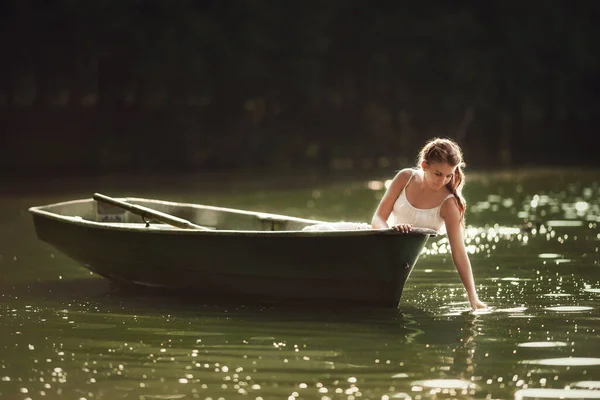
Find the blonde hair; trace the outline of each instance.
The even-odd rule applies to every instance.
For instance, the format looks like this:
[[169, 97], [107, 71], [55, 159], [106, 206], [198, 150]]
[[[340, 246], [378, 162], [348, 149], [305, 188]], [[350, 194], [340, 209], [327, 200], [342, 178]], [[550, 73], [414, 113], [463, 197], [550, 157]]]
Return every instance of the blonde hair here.
[[465, 218], [466, 202], [462, 194], [462, 189], [465, 182], [463, 169], [465, 165], [461, 148], [457, 143], [450, 139], [444, 138], [433, 138], [426, 143], [419, 153], [418, 165], [419, 169], [423, 161], [429, 164], [436, 163], [446, 163], [455, 167], [455, 171], [450, 182], [445, 186], [454, 196], [457, 202], [461, 216], [461, 221], [464, 227]]

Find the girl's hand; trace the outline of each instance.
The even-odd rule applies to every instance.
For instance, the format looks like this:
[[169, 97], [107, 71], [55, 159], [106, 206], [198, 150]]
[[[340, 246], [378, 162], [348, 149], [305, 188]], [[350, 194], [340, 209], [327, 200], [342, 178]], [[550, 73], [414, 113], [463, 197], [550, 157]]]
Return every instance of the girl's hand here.
[[404, 233], [408, 233], [412, 228], [412, 224], [400, 224], [392, 226], [392, 229]]
[[470, 300], [471, 307], [473, 310], [484, 309], [488, 307], [486, 304], [481, 301], [476, 297]]

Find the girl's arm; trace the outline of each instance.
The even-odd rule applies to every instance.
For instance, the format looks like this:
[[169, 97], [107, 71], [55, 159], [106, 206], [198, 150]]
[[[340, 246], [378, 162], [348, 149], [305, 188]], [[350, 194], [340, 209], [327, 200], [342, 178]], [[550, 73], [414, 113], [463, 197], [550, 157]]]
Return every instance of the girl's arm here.
[[391, 184], [382, 198], [373, 216], [371, 224], [374, 229], [382, 229], [389, 228], [387, 221], [392, 211], [395, 202], [406, 184], [412, 173], [411, 168], [406, 168], [397, 173], [393, 179]]
[[457, 203], [453, 199], [449, 199], [442, 207], [440, 214], [445, 222], [446, 231], [449, 241], [453, 260], [460, 278], [467, 292], [472, 309], [478, 309], [485, 308], [488, 306], [479, 300], [474, 281], [471, 264], [464, 244], [463, 233], [461, 222], [461, 215]]

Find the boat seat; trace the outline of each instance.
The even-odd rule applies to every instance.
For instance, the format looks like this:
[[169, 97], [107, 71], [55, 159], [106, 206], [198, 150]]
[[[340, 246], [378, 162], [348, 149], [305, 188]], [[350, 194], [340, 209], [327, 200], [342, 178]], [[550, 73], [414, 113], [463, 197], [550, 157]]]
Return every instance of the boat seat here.
[[261, 214], [257, 217], [260, 219], [263, 230], [274, 231], [280, 231], [285, 229], [289, 221], [290, 220], [286, 219], [266, 214]]

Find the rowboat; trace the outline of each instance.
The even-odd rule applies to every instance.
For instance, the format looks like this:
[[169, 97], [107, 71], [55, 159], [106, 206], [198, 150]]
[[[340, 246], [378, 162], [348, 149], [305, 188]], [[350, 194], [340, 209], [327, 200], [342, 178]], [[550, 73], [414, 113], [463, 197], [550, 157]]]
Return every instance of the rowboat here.
[[391, 229], [309, 230], [323, 221], [259, 212], [203, 205], [138, 198], [113, 198], [97, 193], [92, 198], [75, 200], [30, 208], [38, 239], [49, 244], [91, 271], [121, 286], [148, 287], [166, 290], [170, 292], [201, 297], [273, 301], [291, 300], [303, 302], [336, 303], [383, 307], [397, 307], [407, 280], [428, 239], [436, 234], [434, 230], [415, 228], [406, 234]]

